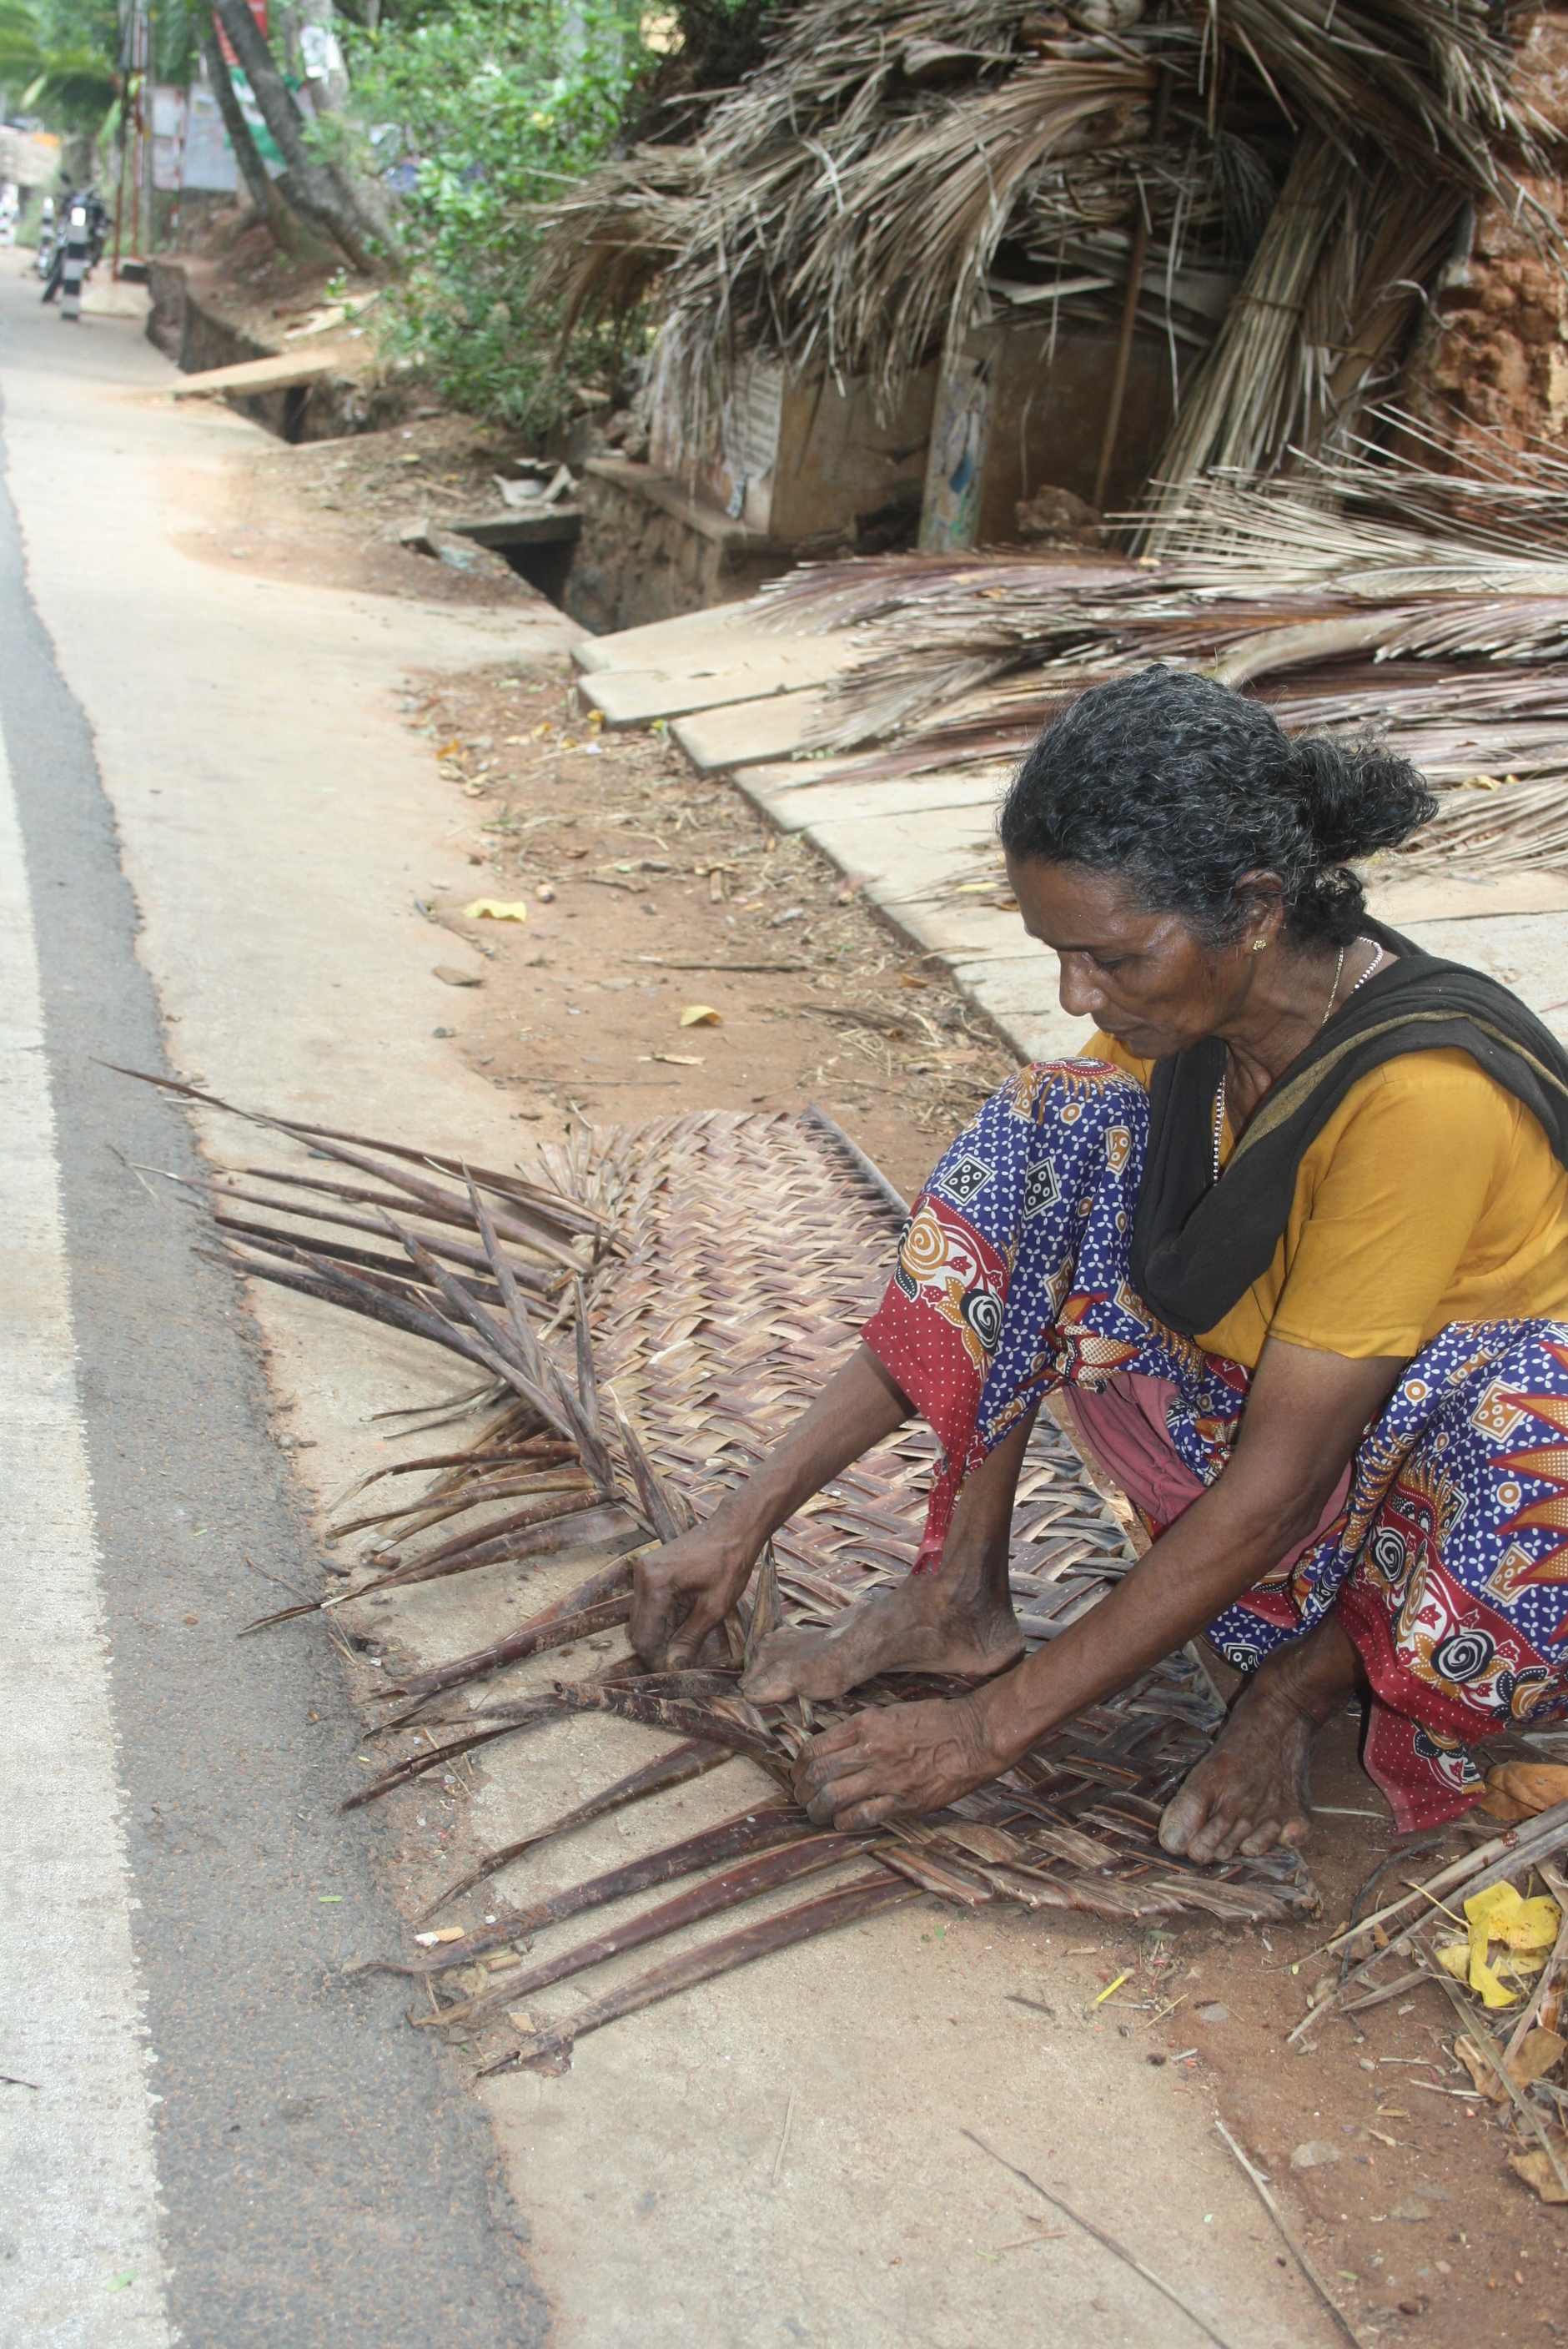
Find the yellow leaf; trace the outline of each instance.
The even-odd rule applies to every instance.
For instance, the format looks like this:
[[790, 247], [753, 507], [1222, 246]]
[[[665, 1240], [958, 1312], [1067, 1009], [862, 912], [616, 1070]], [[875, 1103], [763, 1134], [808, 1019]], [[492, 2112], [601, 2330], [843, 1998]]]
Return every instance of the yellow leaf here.
[[1542, 1895], [1525, 1901], [1511, 1883], [1504, 1882], [1471, 1897], [1463, 1904], [1470, 1925], [1472, 1950], [1482, 1932], [1487, 1940], [1503, 1941], [1511, 1950], [1526, 1951], [1550, 1950], [1555, 1942], [1563, 1920], [1556, 1902]]
[[1489, 2011], [1507, 2007], [1516, 2002], [1517, 1993], [1508, 1991], [1502, 1984], [1491, 1966], [1472, 1950], [1469, 1975], [1469, 1987], [1480, 1994]]
[[722, 1024], [722, 1015], [714, 1008], [702, 1005], [692, 1005], [685, 1008], [679, 1014], [679, 1024], [682, 1030], [696, 1026], [717, 1026]]
[[465, 919], [487, 918], [524, 923], [528, 917], [527, 903], [520, 901], [502, 901], [482, 897], [471, 902], [463, 910]]
[[1450, 1976], [1462, 1982], [1468, 1980], [1470, 1960], [1469, 1940], [1456, 1940], [1439, 1949], [1436, 1952], [1439, 1962]]

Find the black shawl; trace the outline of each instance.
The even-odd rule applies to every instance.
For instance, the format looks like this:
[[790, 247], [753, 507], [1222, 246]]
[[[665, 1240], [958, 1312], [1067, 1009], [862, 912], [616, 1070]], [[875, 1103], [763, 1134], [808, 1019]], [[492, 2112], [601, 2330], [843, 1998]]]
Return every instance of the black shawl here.
[[1269, 1267], [1289, 1216], [1301, 1158], [1354, 1082], [1384, 1061], [1413, 1051], [1459, 1047], [1523, 1104], [1542, 1125], [1558, 1160], [1568, 1166], [1568, 1054], [1543, 1025], [1501, 984], [1474, 969], [1429, 955], [1409, 940], [1368, 919], [1363, 931], [1401, 958], [1356, 991], [1266, 1094], [1227, 1163], [1221, 1183], [1212, 1183], [1212, 1111], [1226, 1057], [1223, 1042], [1212, 1037], [1156, 1063], [1151, 1076], [1150, 1137], [1130, 1255], [1133, 1286], [1164, 1323], [1189, 1337], [1216, 1326]]

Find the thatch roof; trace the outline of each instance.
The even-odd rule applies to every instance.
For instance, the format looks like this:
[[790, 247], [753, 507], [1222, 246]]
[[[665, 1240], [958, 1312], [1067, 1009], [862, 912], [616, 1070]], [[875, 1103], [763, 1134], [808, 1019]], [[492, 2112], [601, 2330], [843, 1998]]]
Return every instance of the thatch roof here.
[[656, 378], [696, 437], [739, 357], [768, 353], [799, 374], [870, 377], [884, 409], [950, 331], [1011, 306], [1031, 316], [1119, 318], [1139, 218], [1146, 224], [1140, 320], [1209, 354], [1160, 472], [1181, 484], [1220, 464], [1266, 472], [1292, 443], [1314, 447], [1388, 383], [1466, 200], [1485, 190], [1529, 202], [1511, 171], [1538, 165], [1538, 125], [1509, 92], [1510, 54], [1481, 0], [1173, 0], [1158, 8], [1106, 0], [1068, 16], [987, 0], [890, 0], [860, 11], [813, 0], [784, 15], [767, 64], [716, 103], [695, 146], [638, 149], [551, 207], [542, 283], [576, 314], [640, 300], [657, 280]]

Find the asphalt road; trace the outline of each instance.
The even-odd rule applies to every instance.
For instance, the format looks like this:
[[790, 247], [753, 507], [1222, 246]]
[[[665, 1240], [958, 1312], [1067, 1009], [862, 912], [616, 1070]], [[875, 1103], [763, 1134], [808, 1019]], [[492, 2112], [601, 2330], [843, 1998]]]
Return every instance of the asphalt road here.
[[[274, 1586], [316, 1580], [284, 1463], [270, 1436], [254, 1340], [227, 1274], [191, 1253], [186, 1229], [124, 1162], [197, 1172], [182, 1113], [103, 1064], [166, 1069], [159, 1004], [135, 949], [139, 920], [84, 716], [65, 686], [30, 595], [9, 493], [0, 497], [0, 721], [9, 780], [0, 777], [0, 1475], [6, 1495], [0, 1578], [0, 2344], [126, 2349], [178, 2341], [197, 2349], [299, 2349], [318, 2344], [489, 2349], [544, 2340], [550, 2318], [528, 2269], [528, 2223], [505, 2191], [486, 2120], [427, 2041], [399, 2026], [402, 1994], [380, 1978], [346, 1988], [334, 1971], [351, 1945], [394, 1945], [397, 1929], [375, 1867], [374, 1827], [335, 1815], [356, 1731], [328, 1653], [316, 1644], [233, 1640]], [[31, 326], [8, 300], [0, 341], [0, 393]]]

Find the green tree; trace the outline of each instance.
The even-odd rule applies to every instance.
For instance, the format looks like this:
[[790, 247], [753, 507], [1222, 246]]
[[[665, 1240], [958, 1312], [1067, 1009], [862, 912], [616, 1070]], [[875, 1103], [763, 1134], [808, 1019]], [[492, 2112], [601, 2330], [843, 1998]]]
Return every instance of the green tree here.
[[[407, 0], [410, 16], [350, 36], [357, 114], [367, 123], [388, 126], [377, 143], [403, 182], [400, 234], [408, 271], [395, 305], [401, 340], [432, 372], [443, 393], [466, 408], [520, 422], [546, 423], [559, 402], [562, 386], [552, 368], [555, 323], [531, 301], [528, 285], [537, 237], [530, 210], [591, 169], [614, 142], [629, 95], [645, 66], [640, 8], [615, 0], [451, 0], [444, 8]], [[591, 340], [575, 347], [573, 365], [591, 367], [608, 356], [608, 346]]]

